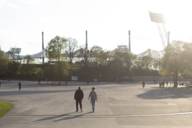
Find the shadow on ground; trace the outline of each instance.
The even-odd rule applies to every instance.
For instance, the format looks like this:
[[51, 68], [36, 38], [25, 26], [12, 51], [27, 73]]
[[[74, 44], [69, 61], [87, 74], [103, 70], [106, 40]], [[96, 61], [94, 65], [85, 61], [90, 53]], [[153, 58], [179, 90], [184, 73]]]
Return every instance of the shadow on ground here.
[[186, 88], [154, 88], [151, 90], [149, 90], [141, 94], [137, 95], [137, 97], [144, 99], [165, 99], [174, 98], [172, 99], [177, 98], [188, 98], [192, 97], [192, 88], [188, 87], [184, 87]]
[[93, 112], [80, 113], [74, 112], [69, 112], [71, 113], [67, 113], [59, 115], [47, 117], [40, 119], [34, 121], [45, 121], [52, 120], [56, 122], [64, 120], [66, 120], [78, 118], [91, 113]]
[[5, 96], [20, 95], [24, 95], [39, 94], [54, 93], [70, 92], [76, 91], [74, 90], [76, 89], [71, 89], [69, 90], [41, 90], [43, 91], [39, 90], [28, 90], [14, 91], [0, 91], [0, 96]]

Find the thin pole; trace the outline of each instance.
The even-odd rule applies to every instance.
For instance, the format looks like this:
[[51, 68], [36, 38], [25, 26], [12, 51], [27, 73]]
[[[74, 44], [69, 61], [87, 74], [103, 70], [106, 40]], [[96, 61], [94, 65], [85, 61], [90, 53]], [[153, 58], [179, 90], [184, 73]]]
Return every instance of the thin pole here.
[[128, 42], [129, 48], [129, 52], [131, 52], [131, 31], [129, 29], [128, 34]]
[[42, 64], [44, 64], [44, 32], [42, 32]]
[[87, 29], [85, 35], [86, 33], [86, 46], [85, 47], [87, 51], [88, 47], [88, 32]]
[[88, 31], [86, 30], [85, 32], [86, 40], [85, 44], [86, 42], [85, 47], [85, 64], [87, 64], [88, 57], [87, 53], [88, 55], [87, 51], [88, 53]]

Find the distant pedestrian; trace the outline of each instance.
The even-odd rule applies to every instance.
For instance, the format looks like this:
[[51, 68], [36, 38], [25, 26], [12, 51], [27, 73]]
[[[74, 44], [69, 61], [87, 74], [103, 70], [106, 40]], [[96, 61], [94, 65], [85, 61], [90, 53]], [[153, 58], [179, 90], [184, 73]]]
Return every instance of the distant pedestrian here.
[[91, 92], [90, 92], [88, 100], [89, 98], [92, 106], [92, 110], [94, 113], [95, 109], [95, 103], [97, 100], [97, 95], [95, 91], [95, 87], [93, 87]]
[[164, 88], [165, 86], [165, 82], [163, 81], [164, 82], [160, 82], [159, 85], [160, 88]]
[[162, 85], [162, 87], [165, 88], [165, 82], [163, 80]]
[[20, 92], [21, 88], [21, 82], [19, 82], [18, 85], [18, 89]]
[[84, 95], [84, 94], [80, 87], [77, 87], [79, 88], [75, 91], [74, 98], [76, 102], [76, 112], [78, 112], [78, 107], [79, 105], [82, 113], [82, 102]]
[[178, 86], [178, 82], [176, 81], [174, 81], [174, 87], [177, 88]]
[[142, 81], [142, 87], [145, 88], [145, 83], [146, 82]]

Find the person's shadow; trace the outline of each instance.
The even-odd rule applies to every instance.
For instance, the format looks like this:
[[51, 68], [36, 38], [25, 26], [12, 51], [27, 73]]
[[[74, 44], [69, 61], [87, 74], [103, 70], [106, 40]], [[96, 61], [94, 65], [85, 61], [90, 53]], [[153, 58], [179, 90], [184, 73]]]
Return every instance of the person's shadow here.
[[39, 121], [54, 120], [56, 122], [64, 120], [66, 120], [78, 118], [90, 113], [93, 113], [91, 112], [82, 113], [72, 112], [68, 112], [70, 113], [66, 113], [64, 114], [51, 116], [36, 120], [34, 121]]
[[76, 114], [74, 115], [65, 116], [62, 118], [55, 120], [53, 121], [58, 122], [59, 121], [72, 119], [79, 118], [88, 114], [93, 113], [92, 111], [89, 112]]

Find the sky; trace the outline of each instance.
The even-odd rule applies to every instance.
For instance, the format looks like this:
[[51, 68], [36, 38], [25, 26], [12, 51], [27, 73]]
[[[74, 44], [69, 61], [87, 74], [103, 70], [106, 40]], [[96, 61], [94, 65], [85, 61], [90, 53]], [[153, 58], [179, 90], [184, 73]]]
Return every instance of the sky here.
[[41, 51], [41, 32], [44, 31], [45, 37], [45, 46], [47, 46], [48, 42], [57, 35], [67, 38], [71, 37], [77, 39], [79, 47], [84, 47], [85, 41], [85, 30], [88, 30], [88, 38], [89, 48], [95, 45], [101, 46], [104, 50], [111, 50], [117, 47], [117, 45], [128, 45], [128, 30], [131, 30], [131, 49], [133, 53], [141, 53], [147, 49], [162, 50], [163, 46], [158, 29], [158, 25], [150, 20], [149, 11], [160, 13], [164, 16], [165, 21], [164, 25], [167, 31], [170, 31], [170, 40], [180, 40], [190, 42], [192, 42], [192, 15], [190, 14], [192, 11], [191, 5], [192, 1], [188, 0], [0, 0], [0, 46], [2, 50], [7, 51], [14, 46], [22, 49], [21, 52], [22, 55], [33, 54]]

